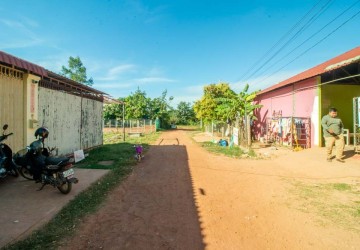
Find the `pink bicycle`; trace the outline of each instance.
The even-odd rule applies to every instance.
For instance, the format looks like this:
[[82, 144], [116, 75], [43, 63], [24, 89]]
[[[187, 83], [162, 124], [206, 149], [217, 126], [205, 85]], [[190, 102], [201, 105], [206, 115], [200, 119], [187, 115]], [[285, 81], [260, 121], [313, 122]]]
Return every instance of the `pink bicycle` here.
[[136, 156], [135, 154], [135, 158], [139, 163], [143, 157], [142, 153], [143, 151], [143, 147], [140, 145], [135, 145], [134, 148], [135, 146]]

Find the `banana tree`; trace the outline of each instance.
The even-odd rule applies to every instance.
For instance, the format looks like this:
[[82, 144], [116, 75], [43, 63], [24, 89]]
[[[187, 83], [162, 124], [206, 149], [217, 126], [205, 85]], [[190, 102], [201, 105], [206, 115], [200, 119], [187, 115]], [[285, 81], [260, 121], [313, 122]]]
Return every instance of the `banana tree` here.
[[[239, 139], [243, 140], [243, 138], [249, 138], [250, 131], [250, 127], [245, 125], [245, 119], [249, 121], [249, 119], [255, 120], [257, 119], [253, 111], [263, 106], [255, 103], [255, 99], [259, 91], [254, 91], [248, 94], [249, 86], [247, 83], [243, 90], [237, 94], [226, 98], [218, 98], [219, 105], [216, 109], [217, 113], [222, 115], [223, 117], [225, 116], [230, 121], [234, 121], [239, 117], [239, 126], [241, 138]], [[247, 126], [248, 128], [246, 130], [248, 131], [244, 131]]]

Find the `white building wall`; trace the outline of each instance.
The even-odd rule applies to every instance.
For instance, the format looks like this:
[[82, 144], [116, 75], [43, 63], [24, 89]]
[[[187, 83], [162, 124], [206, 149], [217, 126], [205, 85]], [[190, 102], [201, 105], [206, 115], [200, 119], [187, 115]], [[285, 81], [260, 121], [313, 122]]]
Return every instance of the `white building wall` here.
[[102, 102], [91, 100], [59, 91], [45, 88], [39, 86], [39, 112], [38, 114], [39, 126], [45, 126], [49, 129], [50, 133], [48, 140], [46, 142], [46, 146], [52, 147], [57, 146], [59, 155], [72, 153], [76, 150], [89, 148], [103, 144], [102, 143]]

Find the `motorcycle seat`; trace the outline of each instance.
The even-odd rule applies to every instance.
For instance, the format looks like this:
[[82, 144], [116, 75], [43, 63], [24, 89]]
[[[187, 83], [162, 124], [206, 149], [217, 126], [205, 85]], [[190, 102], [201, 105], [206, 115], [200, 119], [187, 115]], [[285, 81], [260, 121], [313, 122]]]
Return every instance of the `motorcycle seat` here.
[[67, 157], [47, 157], [45, 161], [46, 165], [57, 165], [61, 166], [69, 162], [70, 159]]

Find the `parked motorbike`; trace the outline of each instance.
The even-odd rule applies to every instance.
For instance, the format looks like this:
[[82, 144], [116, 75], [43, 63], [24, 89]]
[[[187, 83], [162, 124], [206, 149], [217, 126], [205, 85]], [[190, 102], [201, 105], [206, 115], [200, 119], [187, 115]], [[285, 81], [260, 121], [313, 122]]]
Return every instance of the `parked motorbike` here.
[[20, 176], [19, 175], [16, 165], [13, 160], [12, 155], [12, 150], [9, 146], [2, 142], [8, 138], [9, 136], [13, 135], [13, 133], [5, 134], [6, 129], [7, 131], [8, 126], [6, 123], [3, 127], [3, 133], [1, 137], [0, 135], [0, 178], [4, 178], [9, 175], [16, 177]]
[[35, 136], [40, 138], [33, 142], [29, 146], [15, 154], [14, 158], [15, 162], [19, 167], [19, 171], [22, 176], [27, 179], [34, 180], [42, 183], [41, 190], [47, 185], [51, 185], [59, 190], [62, 194], [67, 194], [71, 191], [73, 183], [78, 183], [78, 179], [74, 177], [74, 171], [72, 163], [68, 161], [71, 159], [67, 157], [55, 157], [51, 156], [51, 150], [46, 149], [44, 145], [44, 141], [48, 136], [49, 133], [47, 129], [42, 127], [36, 130]]

